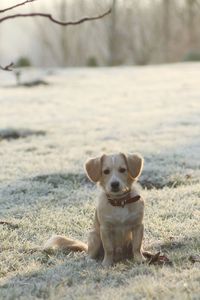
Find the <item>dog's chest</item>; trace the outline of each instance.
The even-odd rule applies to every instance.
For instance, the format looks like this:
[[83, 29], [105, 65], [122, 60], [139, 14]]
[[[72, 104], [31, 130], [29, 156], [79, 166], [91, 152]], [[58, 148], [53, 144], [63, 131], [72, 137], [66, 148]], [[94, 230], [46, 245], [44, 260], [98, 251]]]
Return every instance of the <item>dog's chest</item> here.
[[119, 225], [129, 225], [131, 226], [135, 224], [136, 223], [139, 216], [138, 215], [138, 211], [136, 210], [129, 211], [131, 210], [126, 206], [124, 207], [113, 207], [113, 209], [105, 214], [103, 218], [105, 223], [108, 224], [116, 226]]

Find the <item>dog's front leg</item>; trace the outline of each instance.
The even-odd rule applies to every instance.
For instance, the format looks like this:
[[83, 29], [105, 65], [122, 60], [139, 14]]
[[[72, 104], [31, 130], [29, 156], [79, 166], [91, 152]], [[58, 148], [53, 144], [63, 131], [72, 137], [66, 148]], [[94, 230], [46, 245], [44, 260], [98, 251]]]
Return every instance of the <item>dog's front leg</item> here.
[[143, 238], [144, 229], [144, 225], [142, 224], [135, 226], [132, 231], [133, 235], [132, 246], [132, 248], [134, 259], [136, 262], [141, 263], [145, 261], [145, 260], [144, 256], [143, 256], [141, 251]]
[[103, 266], [107, 266], [107, 267], [112, 265], [113, 264], [113, 260], [114, 250], [113, 243], [111, 237], [112, 236], [111, 233], [107, 227], [101, 226], [100, 228], [100, 232], [103, 246], [104, 250], [104, 256], [103, 263], [102, 261]]
[[89, 233], [88, 242], [88, 253], [89, 257], [93, 259], [97, 258], [97, 257], [99, 254], [101, 246], [101, 238], [99, 233], [94, 230]]

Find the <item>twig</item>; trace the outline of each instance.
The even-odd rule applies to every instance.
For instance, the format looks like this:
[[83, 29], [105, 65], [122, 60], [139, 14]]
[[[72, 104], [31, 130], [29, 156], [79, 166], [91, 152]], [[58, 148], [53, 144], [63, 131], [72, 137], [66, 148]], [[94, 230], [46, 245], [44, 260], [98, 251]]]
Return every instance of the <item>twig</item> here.
[[11, 10], [20, 6], [22, 6], [26, 4], [31, 2], [35, 2], [37, 0], [28, 0], [23, 2], [10, 7], [0, 10], [0, 13], [3, 13], [7, 11]]
[[0, 23], [1, 23], [7, 20], [16, 18], [27, 17], [42, 17], [47, 18], [54, 23], [55, 23], [62, 26], [78, 25], [84, 22], [101, 19], [102, 18], [106, 16], [111, 13], [111, 7], [109, 10], [102, 14], [94, 17], [85, 17], [77, 21], [71, 21], [67, 22], [63, 21], [60, 21], [54, 18], [51, 14], [39, 13], [35, 13], [19, 14], [9, 15], [2, 18], [0, 18]]
[[10, 64], [4, 67], [0, 66], [0, 70], [7, 71], [12, 71], [12, 67], [14, 66], [14, 63], [10, 63]]
[[0, 225], [6, 225], [8, 228], [13, 229], [19, 228], [19, 225], [18, 224], [14, 224], [10, 222], [6, 221], [1, 221], [0, 219]]

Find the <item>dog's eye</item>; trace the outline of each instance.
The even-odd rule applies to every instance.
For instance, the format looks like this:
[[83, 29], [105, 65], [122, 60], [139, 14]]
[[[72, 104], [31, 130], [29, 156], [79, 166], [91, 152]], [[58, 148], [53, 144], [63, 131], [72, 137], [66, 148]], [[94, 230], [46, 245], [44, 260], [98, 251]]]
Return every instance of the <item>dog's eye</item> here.
[[123, 173], [127, 170], [124, 168], [119, 168], [119, 172], [122, 173]]
[[109, 171], [111, 170], [107, 169], [102, 172], [106, 175], [107, 175], [111, 172]]

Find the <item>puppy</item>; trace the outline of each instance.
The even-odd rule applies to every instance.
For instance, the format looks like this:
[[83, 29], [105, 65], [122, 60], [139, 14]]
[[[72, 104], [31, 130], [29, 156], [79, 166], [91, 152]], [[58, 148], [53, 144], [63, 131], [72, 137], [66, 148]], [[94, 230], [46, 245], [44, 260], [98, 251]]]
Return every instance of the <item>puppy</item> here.
[[96, 207], [93, 227], [88, 238], [88, 245], [79, 241], [66, 238], [62, 236], [53, 236], [44, 246], [45, 250], [52, 248], [63, 248], [75, 251], [86, 251], [90, 258], [96, 259], [103, 254], [103, 266], [109, 266], [124, 258], [133, 257], [136, 262], [140, 263], [145, 261], [142, 251], [142, 246], [144, 226], [143, 225], [144, 201], [135, 188], [134, 183], [140, 175], [143, 167], [143, 158], [138, 154], [128, 154], [118, 153], [120, 154], [106, 155], [88, 160], [85, 165], [86, 174], [92, 182], [99, 183], [101, 190]]

